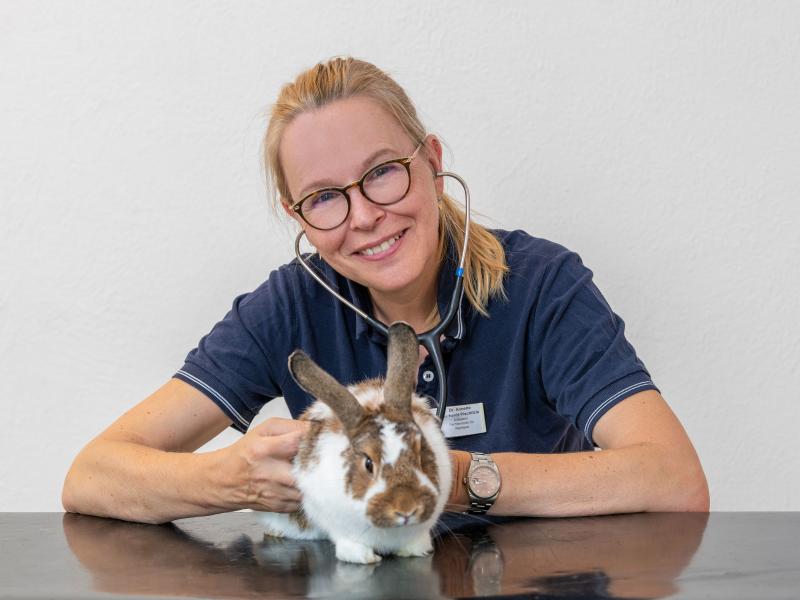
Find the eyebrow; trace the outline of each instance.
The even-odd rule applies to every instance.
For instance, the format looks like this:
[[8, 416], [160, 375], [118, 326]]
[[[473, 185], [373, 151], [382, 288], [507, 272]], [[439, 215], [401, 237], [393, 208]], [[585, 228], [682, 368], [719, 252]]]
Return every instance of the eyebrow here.
[[[367, 157], [361, 164], [362, 175], [366, 172], [369, 166], [377, 161], [377, 159], [385, 155], [388, 157], [387, 160], [393, 158], [402, 158], [396, 155], [397, 151], [391, 148], [385, 147], [377, 150]], [[329, 187], [339, 187], [344, 184], [335, 183], [332, 179], [325, 179], [317, 180], [302, 189], [298, 196], [298, 200], [317, 190]]]

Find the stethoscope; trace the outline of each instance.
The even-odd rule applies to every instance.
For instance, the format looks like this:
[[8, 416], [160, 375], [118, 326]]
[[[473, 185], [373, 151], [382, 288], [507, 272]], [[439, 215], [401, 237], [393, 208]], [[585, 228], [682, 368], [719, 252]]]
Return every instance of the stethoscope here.
[[[467, 184], [460, 176], [451, 172], [437, 172], [434, 177], [451, 177], [457, 180], [464, 189], [466, 214], [463, 244], [458, 267], [455, 272], [455, 284], [446, 315], [435, 327], [423, 333], [417, 335], [418, 342], [426, 349], [434, 364], [438, 381], [438, 400], [436, 412], [438, 419], [443, 423], [447, 402], [447, 389], [444, 365], [441, 349], [440, 338], [457, 313], [460, 304], [463, 291], [463, 276], [466, 253], [469, 239], [470, 217], [470, 196]], [[388, 336], [388, 327], [346, 299], [335, 290], [317, 273], [309, 266], [300, 254], [300, 241], [306, 232], [302, 231], [297, 235], [295, 242], [295, 253], [299, 262], [311, 276], [331, 294], [358, 314], [377, 330]]]

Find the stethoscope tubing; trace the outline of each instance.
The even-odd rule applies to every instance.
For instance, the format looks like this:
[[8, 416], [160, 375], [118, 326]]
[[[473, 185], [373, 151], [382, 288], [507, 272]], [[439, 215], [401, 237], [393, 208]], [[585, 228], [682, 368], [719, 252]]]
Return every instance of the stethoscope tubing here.
[[[465, 222], [463, 244], [458, 267], [455, 273], [455, 285], [446, 314], [435, 327], [425, 332], [417, 334], [418, 343], [425, 347], [433, 362], [438, 380], [437, 418], [443, 423], [447, 405], [447, 391], [446, 378], [443, 358], [441, 350], [441, 337], [457, 313], [461, 302], [463, 291], [463, 273], [469, 239], [470, 221], [470, 196], [468, 187], [464, 179], [455, 173], [443, 171], [435, 173], [435, 177], [451, 177], [456, 179], [464, 189], [465, 199]], [[374, 318], [341, 295], [307, 264], [300, 252], [300, 241], [306, 232], [300, 231], [295, 240], [295, 253], [299, 262], [314, 279], [336, 298], [363, 318], [372, 326], [388, 337], [388, 326]]]

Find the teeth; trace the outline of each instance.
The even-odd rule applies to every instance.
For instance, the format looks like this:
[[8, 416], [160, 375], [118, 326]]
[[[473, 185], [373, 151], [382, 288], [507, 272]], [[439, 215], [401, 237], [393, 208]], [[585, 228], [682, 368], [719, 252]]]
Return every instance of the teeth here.
[[366, 249], [360, 252], [361, 254], [365, 255], [370, 256], [374, 254], [382, 252], [393, 246], [396, 242], [401, 236], [399, 233], [397, 236], [378, 245], [371, 248]]

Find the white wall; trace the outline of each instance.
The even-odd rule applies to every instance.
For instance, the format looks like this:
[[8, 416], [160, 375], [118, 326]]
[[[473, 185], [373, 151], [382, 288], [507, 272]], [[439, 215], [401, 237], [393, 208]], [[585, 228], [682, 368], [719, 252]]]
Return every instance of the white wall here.
[[[200, 338], [227, 312], [234, 296], [257, 286], [271, 269], [292, 258], [290, 229], [268, 213], [257, 157], [265, 110], [283, 83], [321, 59], [348, 53], [371, 60], [395, 76], [416, 101], [430, 130], [443, 135], [449, 149], [447, 165], [470, 181], [475, 207], [495, 226], [525, 229], [578, 250], [617, 313], [625, 319], [629, 338], [694, 440], [709, 477], [714, 510], [800, 510], [800, 454], [795, 447], [800, 409], [800, 249], [798, 195], [800, 188], [800, 4], [793, 2], [393, 2], [42, 2], [0, 1], [0, 400], [6, 421], [0, 441], [0, 511], [59, 511], [62, 479], [77, 450], [116, 417], [168, 380]], [[214, 443], [227, 444], [237, 437], [230, 431]]]

